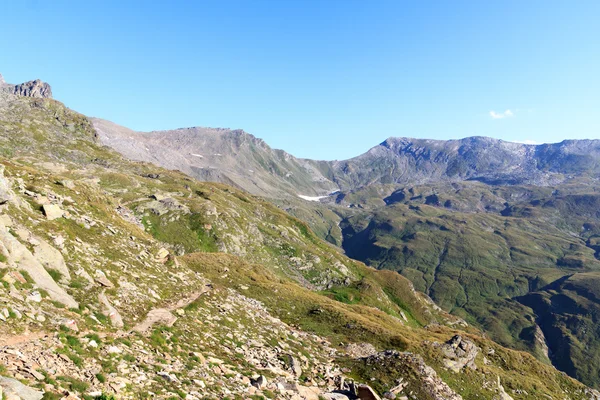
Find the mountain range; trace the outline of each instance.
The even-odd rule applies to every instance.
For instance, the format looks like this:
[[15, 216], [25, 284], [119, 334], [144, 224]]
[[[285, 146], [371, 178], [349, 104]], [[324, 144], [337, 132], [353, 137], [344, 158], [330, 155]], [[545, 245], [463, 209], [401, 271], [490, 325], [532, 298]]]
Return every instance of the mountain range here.
[[[596, 321], [600, 285], [581, 286], [583, 281], [591, 282], [600, 278], [599, 247], [595, 244], [599, 237], [600, 140], [566, 140], [559, 143], [534, 145], [515, 143], [484, 137], [472, 137], [449, 141], [404, 138], [389, 138], [356, 158], [340, 161], [321, 161], [296, 158], [284, 151], [272, 149], [263, 141], [241, 130], [196, 128], [159, 132], [136, 132], [96, 118], [93, 122], [102, 143], [133, 159], [155, 163], [166, 168], [180, 170], [198, 179], [225, 183], [267, 198], [288, 212], [306, 221], [321, 237], [342, 248], [347, 255], [377, 268], [396, 270], [411, 280], [415, 287], [432, 297], [442, 308], [481, 328], [502, 344], [531, 352], [588, 384], [599, 383], [600, 365], [599, 327]], [[557, 299], [567, 299], [578, 307], [564, 307]]]
[[560, 143], [535, 145], [514, 143], [485, 137], [473, 137], [449, 141], [403, 138], [389, 138], [365, 153], [349, 160], [337, 161], [321, 161], [297, 158], [281, 150], [272, 149], [262, 140], [241, 130], [202, 128], [189, 128], [166, 131], [137, 132], [100, 119], [93, 119], [94, 126], [98, 132], [101, 142], [132, 159], [156, 163], [166, 168], [181, 170], [199, 179], [233, 184], [253, 194], [277, 197], [302, 192], [309, 196], [326, 196], [336, 191], [352, 191], [374, 184], [388, 184], [411, 185], [446, 182], [478, 181], [492, 185], [528, 184], [542, 186], [564, 183], [576, 176], [599, 174], [600, 140], [566, 140]]
[[7, 398], [40, 399], [176, 398], [241, 399], [454, 399], [599, 399], [600, 344], [598, 323], [600, 228], [596, 141], [566, 141], [559, 144], [530, 146], [483, 138], [443, 141], [391, 138], [355, 159], [333, 162], [298, 159], [240, 130], [197, 128], [141, 133], [79, 114], [51, 98], [50, 86], [38, 80], [16, 86], [1, 82], [0, 95], [0, 282], [0, 389]]

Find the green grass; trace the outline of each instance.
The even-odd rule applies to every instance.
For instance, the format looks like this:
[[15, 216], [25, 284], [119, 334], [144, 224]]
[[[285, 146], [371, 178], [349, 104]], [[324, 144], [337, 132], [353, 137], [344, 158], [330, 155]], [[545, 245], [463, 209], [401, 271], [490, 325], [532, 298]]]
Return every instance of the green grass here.
[[55, 269], [48, 268], [47, 271], [54, 281], [59, 282], [62, 280], [63, 276], [61, 272]]

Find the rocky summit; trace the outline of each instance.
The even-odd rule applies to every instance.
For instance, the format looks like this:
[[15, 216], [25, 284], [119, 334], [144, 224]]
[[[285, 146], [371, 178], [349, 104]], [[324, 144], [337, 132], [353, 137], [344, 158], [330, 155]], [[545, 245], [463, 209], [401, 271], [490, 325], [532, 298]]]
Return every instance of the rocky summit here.
[[0, 74], [0, 90], [13, 94], [20, 96], [40, 98], [52, 98], [52, 91], [50, 85], [38, 79], [20, 84], [7, 84], [4, 79]]
[[[596, 233], [594, 197], [585, 191], [591, 175], [548, 167], [543, 174], [557, 174], [568, 186], [490, 186], [463, 170], [461, 182], [445, 179], [431, 187], [431, 180], [389, 184], [377, 179], [366, 186], [344, 163], [324, 163], [293, 159], [241, 131], [195, 128], [177, 133], [185, 160], [212, 158], [208, 165], [238, 154], [244, 166], [264, 167], [255, 187], [265, 189], [262, 194], [288, 193], [287, 198], [260, 197], [242, 189], [250, 179], [228, 163], [228, 183], [200, 181], [191, 169], [163, 167], [161, 159], [128, 158], [104, 144], [119, 140], [121, 128], [79, 114], [50, 98], [50, 87], [34, 80], [24, 85], [4, 85], [0, 97], [0, 390], [3, 399], [341, 399], [599, 399], [593, 368], [583, 369], [580, 359], [595, 352], [595, 343], [584, 335], [593, 331]], [[315, 181], [315, 192], [339, 188], [340, 192], [316, 202], [297, 197], [292, 190], [310, 188]], [[414, 168], [426, 162], [447, 163], [440, 154], [415, 149]], [[288, 172], [278, 161], [305, 174], [296, 186], [282, 183]], [[218, 149], [199, 140], [204, 136], [218, 139]], [[564, 216], [575, 211], [577, 220], [570, 226]], [[569, 154], [580, 154], [586, 146], [574, 145]], [[456, 143], [444, 145], [441, 153], [450, 154]], [[407, 153], [389, 144], [388, 153]], [[169, 135], [155, 134], [166, 144]], [[332, 244], [340, 234], [341, 246]], [[555, 177], [542, 183], [554, 185]]]

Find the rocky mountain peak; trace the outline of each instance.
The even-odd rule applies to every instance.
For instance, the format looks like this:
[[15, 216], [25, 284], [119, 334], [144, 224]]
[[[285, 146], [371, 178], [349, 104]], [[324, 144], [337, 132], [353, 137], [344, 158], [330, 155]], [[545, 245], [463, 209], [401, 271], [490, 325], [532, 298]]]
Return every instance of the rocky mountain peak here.
[[38, 79], [30, 81], [20, 84], [7, 84], [4, 79], [0, 73], [0, 86], [3, 91], [20, 96], [26, 97], [45, 98], [52, 98], [52, 92], [51, 87], [49, 84]]
[[50, 85], [38, 79], [30, 81], [14, 86], [13, 94], [27, 97], [46, 98], [52, 98], [52, 93]]

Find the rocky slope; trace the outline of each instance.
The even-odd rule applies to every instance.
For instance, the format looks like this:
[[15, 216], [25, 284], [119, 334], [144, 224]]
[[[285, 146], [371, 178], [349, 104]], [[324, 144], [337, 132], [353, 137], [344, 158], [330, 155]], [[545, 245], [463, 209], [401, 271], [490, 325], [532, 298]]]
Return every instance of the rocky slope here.
[[479, 181], [495, 185], [529, 184], [539, 186], [557, 184], [581, 175], [597, 177], [600, 172], [600, 140], [569, 140], [553, 144], [531, 145], [515, 143], [484, 137], [474, 137], [447, 141], [405, 138], [389, 138], [360, 156], [345, 161], [321, 161], [298, 159], [280, 150], [273, 150], [261, 140], [241, 130], [193, 128], [154, 132], [135, 132], [107, 121], [94, 118], [94, 125], [103, 143], [133, 159], [152, 162], [170, 169], [178, 169], [203, 180], [233, 184], [252, 193], [279, 198], [291, 195], [326, 196], [335, 191], [353, 191], [377, 184], [414, 185], [441, 182]]
[[0, 92], [0, 162], [4, 167], [0, 181], [0, 300], [0, 386], [7, 398], [41, 399], [68, 398], [245, 398], [319, 399], [372, 398], [467, 399], [597, 398], [599, 394], [525, 353], [504, 349], [461, 320], [442, 311], [396, 272], [374, 270], [346, 257], [314, 235], [307, 225], [260, 199], [225, 185], [198, 182], [179, 172], [128, 160], [100, 145], [90, 120], [49, 99], [17, 96]]
[[324, 177], [310, 162], [296, 158], [280, 150], [271, 149], [265, 142], [241, 130], [205, 128], [197, 127], [166, 131], [144, 132], [136, 132], [101, 119], [92, 120], [102, 143], [115, 149], [130, 159], [151, 162], [169, 169], [179, 170], [199, 180], [225, 183], [245, 190], [253, 194], [272, 197], [301, 194], [313, 196], [337, 190], [337, 186]]

